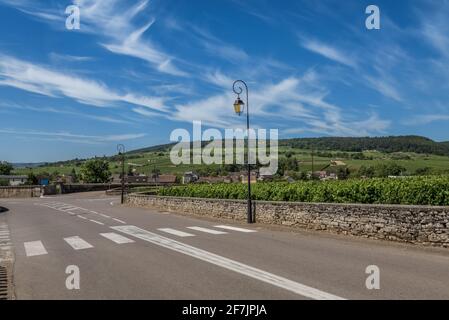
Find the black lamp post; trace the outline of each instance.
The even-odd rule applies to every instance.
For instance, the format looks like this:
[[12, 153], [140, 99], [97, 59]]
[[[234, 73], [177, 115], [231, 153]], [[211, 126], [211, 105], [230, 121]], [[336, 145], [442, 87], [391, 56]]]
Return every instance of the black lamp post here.
[[243, 91], [242, 84], [245, 89], [246, 99], [247, 128], [247, 133], [248, 137], [247, 138], [248, 142], [247, 147], [247, 170], [248, 178], [247, 176], [248, 182], [248, 197], [247, 220], [248, 223], [254, 223], [252, 212], [251, 187], [251, 179], [250, 158], [250, 154], [249, 131], [249, 108], [248, 89], [247, 84], [242, 80], [236, 80], [233, 84], [233, 90], [236, 95], [237, 93], [237, 98], [234, 103], [234, 111], [240, 116], [244, 112], [244, 108], [245, 104], [240, 98], [240, 93], [241, 95]]
[[121, 154], [122, 169], [121, 178], [121, 204], [125, 203], [124, 202], [124, 195], [125, 179], [124, 175], [125, 169], [125, 146], [122, 144], [118, 144], [117, 146], [117, 150], [120, 157]]

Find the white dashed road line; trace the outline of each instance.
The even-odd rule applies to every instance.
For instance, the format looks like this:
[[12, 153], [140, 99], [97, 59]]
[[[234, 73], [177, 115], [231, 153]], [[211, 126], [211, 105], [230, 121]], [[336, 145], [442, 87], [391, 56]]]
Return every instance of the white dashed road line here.
[[181, 237], [191, 237], [196, 235], [192, 234], [181, 231], [175, 229], [167, 228], [160, 228], [157, 230], [164, 232], [175, 235]]
[[256, 230], [252, 230], [243, 228], [236, 227], [224, 225], [218, 225], [214, 227], [218, 228], [225, 229], [229, 230], [242, 232], [247, 233], [257, 232]]
[[78, 250], [84, 249], [93, 248], [93, 246], [84, 240], [77, 236], [73, 236], [73, 237], [64, 238], [64, 239], [73, 249]]
[[299, 295], [313, 299], [322, 300], [343, 300], [343, 298], [288, 279], [242, 263], [183, 243], [178, 241], [173, 240], [131, 225], [124, 226], [114, 226], [110, 228], [151, 243], [195, 258], [224, 268], [247, 276], [252, 278], [292, 292]]
[[90, 221], [100, 225], [104, 225], [104, 223], [91, 219], [88, 220]]
[[28, 257], [42, 255], [48, 254], [42, 242], [40, 241], [33, 241], [31, 242], [25, 242], [24, 245], [27, 258]]
[[186, 228], [194, 230], [211, 234], [218, 235], [223, 234], [227, 234], [227, 232], [215, 230], [201, 227], [194, 226], [192, 227], [188, 227]]
[[125, 224], [127, 223], [123, 221], [116, 218], [112, 218], [112, 220], [116, 221], [123, 224]]

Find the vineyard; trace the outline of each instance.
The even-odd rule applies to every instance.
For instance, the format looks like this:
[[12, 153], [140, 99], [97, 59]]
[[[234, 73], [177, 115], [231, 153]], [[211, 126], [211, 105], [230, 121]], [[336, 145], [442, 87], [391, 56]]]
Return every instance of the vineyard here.
[[[391, 204], [430, 205], [449, 205], [449, 175], [439, 177], [414, 177], [399, 179], [356, 179], [337, 181], [310, 181], [290, 183], [259, 183], [252, 185], [252, 196], [254, 200], [312, 202], [339, 203]], [[159, 189], [158, 195], [165, 196], [191, 197], [230, 199], [247, 199], [247, 186], [243, 184], [192, 184], [185, 186], [179, 186]]]

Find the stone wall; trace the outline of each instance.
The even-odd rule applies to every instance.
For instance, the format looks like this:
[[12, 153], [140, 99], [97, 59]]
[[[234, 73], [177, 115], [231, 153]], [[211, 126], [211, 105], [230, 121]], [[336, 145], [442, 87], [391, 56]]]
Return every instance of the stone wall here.
[[[449, 207], [392, 205], [340, 204], [317, 203], [279, 202], [255, 201], [255, 214], [257, 223], [276, 225], [284, 225], [297, 228], [310, 229], [363, 237], [444, 247], [449, 247]], [[129, 194], [126, 199], [127, 204], [135, 206], [155, 208], [160, 210], [178, 212], [182, 214], [187, 214], [246, 221], [247, 202], [239, 200], [230, 200], [191, 198], [163, 197], [138, 194]]]
[[35, 197], [39, 197], [41, 193], [41, 187], [39, 186], [0, 186], [0, 198], [22, 198]]

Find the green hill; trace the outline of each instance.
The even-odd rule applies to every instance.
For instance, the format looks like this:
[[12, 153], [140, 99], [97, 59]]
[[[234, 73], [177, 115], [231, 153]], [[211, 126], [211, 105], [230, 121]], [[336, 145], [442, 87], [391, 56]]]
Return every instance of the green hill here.
[[332, 137], [310, 138], [298, 138], [279, 140], [279, 146], [288, 146], [294, 148], [306, 149], [343, 151], [352, 152], [359, 152], [371, 150], [388, 153], [397, 152], [411, 152], [423, 154], [449, 155], [449, 142], [436, 142], [428, 138], [419, 136], [390, 136], [386, 137]]

